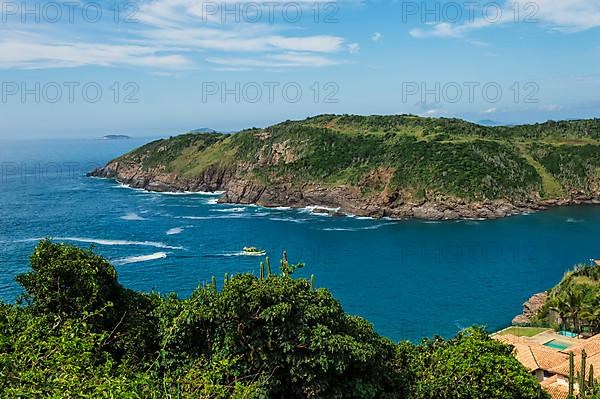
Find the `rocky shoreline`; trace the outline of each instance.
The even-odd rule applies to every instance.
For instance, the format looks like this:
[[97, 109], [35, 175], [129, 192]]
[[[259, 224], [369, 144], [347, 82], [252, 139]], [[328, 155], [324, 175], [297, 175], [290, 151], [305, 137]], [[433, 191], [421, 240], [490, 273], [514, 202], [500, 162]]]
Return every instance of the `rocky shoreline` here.
[[220, 168], [209, 168], [200, 177], [186, 178], [159, 170], [144, 171], [137, 163], [116, 160], [89, 173], [88, 176], [113, 179], [128, 186], [156, 192], [224, 192], [219, 203], [254, 204], [266, 207], [287, 207], [298, 208], [315, 207], [319, 212], [337, 215], [349, 215], [378, 218], [386, 217], [394, 219], [412, 218], [430, 220], [493, 219], [543, 210], [553, 206], [588, 204], [600, 204], [600, 198], [593, 198], [585, 196], [575, 196], [569, 199], [553, 200], [538, 199], [524, 202], [513, 202], [506, 200], [498, 200], [482, 202], [470, 202], [438, 195], [432, 200], [416, 200], [401, 193], [384, 191], [377, 195], [365, 196], [358, 187], [346, 186], [331, 187], [312, 184], [306, 184], [299, 186], [284, 182], [275, 182], [265, 185], [246, 179], [244, 173], [234, 169]]
[[512, 324], [522, 326], [531, 324], [531, 320], [545, 304], [548, 298], [548, 292], [542, 292], [534, 295], [526, 301], [523, 305], [523, 312], [512, 320]]

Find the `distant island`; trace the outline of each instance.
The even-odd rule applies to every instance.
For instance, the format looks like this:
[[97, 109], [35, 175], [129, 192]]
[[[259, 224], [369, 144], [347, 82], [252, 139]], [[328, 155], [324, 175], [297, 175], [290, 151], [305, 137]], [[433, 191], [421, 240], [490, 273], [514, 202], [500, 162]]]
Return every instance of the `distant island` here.
[[492, 219], [559, 205], [600, 203], [600, 120], [551, 121], [540, 124], [509, 126], [484, 126], [457, 119], [420, 117], [412, 115], [370, 116], [340, 115], [322, 115], [299, 121], [288, 121], [266, 128], [252, 128], [234, 134], [206, 133], [190, 133], [150, 143], [110, 162], [104, 167], [91, 172], [91, 176], [113, 178], [127, 185], [152, 191], [224, 191], [220, 201], [226, 203], [258, 204], [263, 206], [318, 207], [331, 212], [373, 217], [416, 218], [439, 220], [470, 218]]
[[122, 135], [110, 134], [112, 135], [107, 135], [103, 136], [103, 139], [106, 140], [126, 140], [131, 138], [131, 137], [126, 135]]

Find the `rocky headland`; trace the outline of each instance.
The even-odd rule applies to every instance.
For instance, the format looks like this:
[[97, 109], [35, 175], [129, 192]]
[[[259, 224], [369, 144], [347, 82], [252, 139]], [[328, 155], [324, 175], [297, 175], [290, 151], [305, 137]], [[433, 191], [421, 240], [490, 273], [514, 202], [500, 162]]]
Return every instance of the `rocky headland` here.
[[[265, 129], [253, 129], [231, 135], [209, 134], [189, 134], [151, 143], [110, 162], [105, 166], [90, 172], [90, 176], [113, 179], [130, 187], [160, 192], [223, 192], [220, 203], [256, 204], [267, 207], [313, 207], [333, 213], [359, 216], [440, 220], [467, 219], [492, 219], [541, 210], [553, 206], [600, 203], [600, 168], [595, 169], [599, 159], [592, 159], [592, 155], [600, 154], [600, 144], [587, 148], [589, 159], [583, 159], [586, 174], [573, 181], [559, 164], [557, 169], [567, 177], [551, 173], [552, 167], [544, 157], [548, 155], [534, 144], [528, 149], [522, 145], [497, 144], [496, 139], [488, 141], [475, 138], [465, 146], [461, 135], [461, 142], [414, 139], [412, 128], [405, 132], [402, 128], [416, 117], [399, 121], [398, 132], [379, 133], [366, 131], [361, 137], [344, 132], [357, 122], [330, 117], [323, 120], [288, 122]], [[431, 122], [426, 118], [419, 118], [420, 123]], [[493, 128], [478, 126], [486, 131]]]

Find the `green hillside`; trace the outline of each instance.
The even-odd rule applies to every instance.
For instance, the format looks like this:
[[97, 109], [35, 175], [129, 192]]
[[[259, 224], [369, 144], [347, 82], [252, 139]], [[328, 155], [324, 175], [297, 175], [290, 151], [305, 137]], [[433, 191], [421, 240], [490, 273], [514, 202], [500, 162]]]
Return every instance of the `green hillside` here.
[[472, 201], [500, 199], [523, 200], [534, 198], [558, 199], [576, 195], [595, 196], [600, 190], [600, 119], [556, 122], [508, 127], [487, 127], [456, 119], [418, 117], [409, 115], [381, 116], [322, 115], [301, 121], [288, 121], [263, 129], [248, 129], [232, 135], [192, 133], [150, 143], [119, 159], [139, 164], [146, 171], [160, 171], [188, 178], [197, 177], [210, 170], [228, 170], [260, 184], [284, 183], [300, 187], [304, 184], [359, 187], [365, 195], [398, 191], [417, 199], [431, 198], [439, 194]]

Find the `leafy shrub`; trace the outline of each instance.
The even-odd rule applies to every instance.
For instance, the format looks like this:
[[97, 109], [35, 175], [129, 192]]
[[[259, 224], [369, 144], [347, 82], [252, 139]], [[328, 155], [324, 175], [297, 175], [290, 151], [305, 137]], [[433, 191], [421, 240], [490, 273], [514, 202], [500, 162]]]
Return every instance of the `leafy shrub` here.
[[22, 306], [0, 304], [0, 397], [5, 398], [255, 398], [399, 398], [422, 399], [475, 398], [496, 399], [515, 398], [538, 399], [539, 387], [535, 380], [511, 355], [512, 348], [490, 339], [483, 330], [469, 330], [448, 341], [437, 339], [415, 346], [405, 341], [397, 345], [376, 333], [371, 325], [362, 318], [348, 315], [326, 289], [315, 289], [305, 280], [292, 278], [291, 274], [299, 266], [281, 262], [282, 275], [255, 276], [243, 273], [226, 280], [219, 291], [214, 283], [197, 289], [189, 298], [182, 300], [175, 295], [138, 294], [119, 285], [114, 267], [90, 250], [84, 250], [44, 240], [39, 243], [31, 258], [32, 271], [18, 278], [26, 290]]

